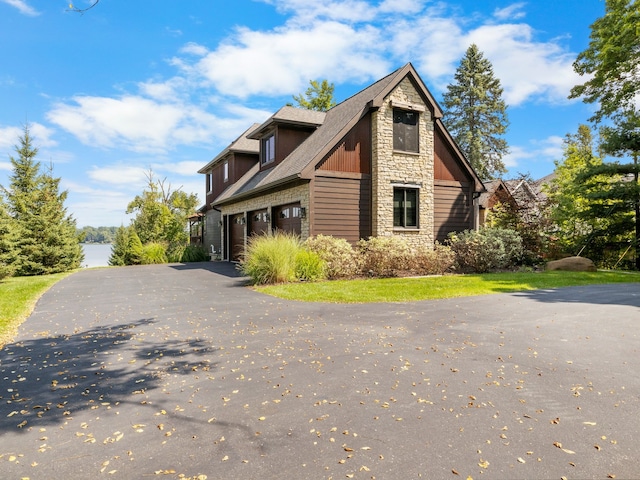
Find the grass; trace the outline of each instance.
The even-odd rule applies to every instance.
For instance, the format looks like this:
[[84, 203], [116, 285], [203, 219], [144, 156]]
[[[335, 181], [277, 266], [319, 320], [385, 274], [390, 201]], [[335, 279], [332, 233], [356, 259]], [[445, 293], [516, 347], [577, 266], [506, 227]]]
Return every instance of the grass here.
[[415, 301], [490, 294], [597, 284], [628, 283], [640, 283], [640, 272], [618, 272], [612, 271], [582, 272], [550, 271], [537, 273], [500, 273], [465, 275], [455, 275], [436, 277], [371, 279], [309, 283], [294, 283], [255, 287], [260, 292], [285, 299], [313, 302], [348, 303], [395, 302]]
[[63, 278], [70, 274], [70, 272], [50, 275], [8, 278], [0, 282], [0, 347], [12, 339], [15, 335], [19, 326], [32, 312], [38, 300], [50, 287]]

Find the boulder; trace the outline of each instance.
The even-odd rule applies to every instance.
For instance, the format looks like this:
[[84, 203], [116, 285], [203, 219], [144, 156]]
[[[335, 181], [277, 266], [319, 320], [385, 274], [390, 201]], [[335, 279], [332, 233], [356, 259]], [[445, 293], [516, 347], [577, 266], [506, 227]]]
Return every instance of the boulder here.
[[562, 259], [548, 262], [546, 266], [546, 270], [554, 270], [577, 271], [596, 271], [596, 268], [592, 260], [583, 257], [576, 256], [572, 257], [569, 257]]

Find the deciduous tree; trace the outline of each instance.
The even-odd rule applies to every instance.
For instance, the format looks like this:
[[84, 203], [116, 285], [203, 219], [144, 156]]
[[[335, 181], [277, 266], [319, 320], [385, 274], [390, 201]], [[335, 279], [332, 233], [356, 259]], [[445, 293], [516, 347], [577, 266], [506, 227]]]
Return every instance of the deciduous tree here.
[[316, 80], [310, 81], [310, 85], [304, 93], [305, 94], [294, 95], [293, 98], [299, 107], [317, 111], [326, 111], [336, 105], [336, 102], [334, 98], [334, 89], [335, 87], [333, 83], [329, 84], [327, 80], [325, 79], [320, 82]]

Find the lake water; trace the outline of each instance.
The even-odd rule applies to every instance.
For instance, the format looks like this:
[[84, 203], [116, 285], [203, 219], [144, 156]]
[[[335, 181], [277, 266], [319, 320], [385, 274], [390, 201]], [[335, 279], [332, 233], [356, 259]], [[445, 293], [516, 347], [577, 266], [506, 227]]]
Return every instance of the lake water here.
[[81, 267], [91, 267], [108, 266], [108, 260], [111, 254], [112, 244], [81, 244], [85, 257]]

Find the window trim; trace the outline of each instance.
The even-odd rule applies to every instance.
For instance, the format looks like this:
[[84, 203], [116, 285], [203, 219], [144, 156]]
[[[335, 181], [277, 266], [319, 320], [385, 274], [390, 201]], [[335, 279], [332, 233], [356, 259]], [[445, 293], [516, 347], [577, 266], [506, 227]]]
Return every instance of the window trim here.
[[[393, 216], [392, 221], [394, 230], [420, 230], [420, 192], [421, 188], [420, 185], [414, 184], [393, 184]], [[405, 204], [406, 202], [406, 192], [410, 190], [415, 192], [415, 225], [408, 224], [407, 219], [407, 208]], [[395, 204], [397, 191], [401, 191], [404, 192], [403, 198], [402, 215], [402, 225], [396, 225], [396, 209]]]
[[[275, 149], [275, 132], [273, 132], [263, 138], [261, 142], [261, 166], [269, 165], [275, 162], [275, 156], [276, 158]], [[268, 156], [268, 152], [270, 155]]]

